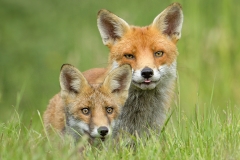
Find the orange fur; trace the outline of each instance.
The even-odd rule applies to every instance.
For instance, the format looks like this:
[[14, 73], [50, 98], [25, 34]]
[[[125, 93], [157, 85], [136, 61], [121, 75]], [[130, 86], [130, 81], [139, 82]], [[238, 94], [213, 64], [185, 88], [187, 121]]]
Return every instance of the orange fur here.
[[[50, 101], [46, 111], [45, 111], [43, 119], [46, 127], [49, 129], [50, 129], [51, 125], [56, 129], [59, 131], [62, 131], [64, 129], [65, 123], [65, 119], [64, 108], [60, 94], [56, 94]], [[59, 107], [56, 107], [57, 106]]]
[[[134, 70], [141, 69], [146, 66], [153, 67], [158, 67], [164, 64], [171, 64], [175, 60], [178, 53], [176, 49], [177, 49], [176, 46], [173, 41], [170, 40], [154, 27], [148, 26], [150, 27], [131, 27], [124, 35], [119, 42], [114, 45], [110, 46], [109, 46], [111, 55], [110, 53], [109, 63], [112, 64], [114, 60], [120, 63], [121, 64], [130, 64], [133, 69], [134, 67]], [[163, 51], [165, 54], [160, 58], [155, 58], [153, 54], [154, 53], [158, 51]], [[136, 57], [134, 60], [130, 60], [124, 57], [124, 54], [131, 54], [135, 56]]]

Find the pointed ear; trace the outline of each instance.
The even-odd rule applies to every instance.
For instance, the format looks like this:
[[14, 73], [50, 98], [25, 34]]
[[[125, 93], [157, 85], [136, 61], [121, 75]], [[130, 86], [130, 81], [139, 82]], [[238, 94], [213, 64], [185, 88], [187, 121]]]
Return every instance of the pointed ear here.
[[87, 81], [80, 71], [76, 68], [73, 66], [68, 64], [64, 64], [61, 69], [60, 76], [60, 80], [61, 92], [61, 96], [64, 97], [68, 95], [69, 94], [75, 95], [79, 93], [80, 93], [81, 89], [85, 86], [89, 85]]
[[122, 19], [112, 13], [108, 11], [103, 9], [98, 12], [98, 16], [97, 21], [98, 28], [103, 41], [104, 45], [110, 46], [114, 44], [118, 39], [120, 39], [129, 28], [129, 25]]
[[154, 20], [152, 24], [152, 26], [158, 29], [162, 33], [168, 36], [175, 42], [176, 42], [180, 39], [181, 35], [181, 31], [183, 22], [183, 14], [181, 6], [179, 3], [174, 3], [169, 6], [157, 16]]
[[105, 87], [109, 92], [114, 94], [118, 96], [120, 96], [125, 99], [124, 102], [128, 96], [128, 92], [132, 79], [132, 71], [130, 65], [125, 64], [120, 67], [117, 68], [110, 72], [106, 78], [105, 79], [103, 83], [103, 87]]

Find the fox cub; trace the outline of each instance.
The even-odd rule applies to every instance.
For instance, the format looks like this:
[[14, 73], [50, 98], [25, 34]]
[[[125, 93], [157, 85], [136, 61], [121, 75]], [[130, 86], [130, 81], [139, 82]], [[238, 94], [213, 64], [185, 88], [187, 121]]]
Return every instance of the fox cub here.
[[[131, 67], [128, 65], [124, 65], [113, 70], [106, 76], [104, 81], [100, 84], [94, 84], [95, 75], [86, 75], [87, 80], [80, 71], [73, 66], [68, 64], [62, 66], [60, 74], [60, 80], [61, 92], [56, 95], [51, 99], [49, 104], [43, 116], [44, 124], [47, 130], [48, 130], [52, 127], [58, 131], [63, 133], [67, 133], [73, 136], [76, 141], [83, 135], [88, 135], [90, 140], [94, 140], [95, 138], [99, 138], [103, 140], [111, 135], [112, 129], [116, 123], [115, 122], [121, 112], [123, 106], [128, 96], [128, 90], [130, 86], [132, 74], [131, 71]], [[88, 83], [91, 81], [91, 84]]]

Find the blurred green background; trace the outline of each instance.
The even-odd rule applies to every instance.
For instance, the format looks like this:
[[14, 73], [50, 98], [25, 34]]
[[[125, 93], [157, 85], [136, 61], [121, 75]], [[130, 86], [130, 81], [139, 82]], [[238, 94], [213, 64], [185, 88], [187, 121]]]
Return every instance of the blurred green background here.
[[[113, 1], [56, 0], [0, 0], [0, 122], [8, 120], [13, 113], [16, 106], [24, 123], [36, 122], [39, 125], [39, 118], [37, 114], [38, 109], [42, 114], [47, 105], [50, 98], [60, 90], [58, 78], [61, 65], [64, 63], [69, 63], [74, 65], [82, 71], [95, 67], [107, 67], [108, 49], [102, 43], [97, 27], [96, 20], [98, 11], [103, 8], [108, 9], [122, 18], [130, 24], [142, 26], [149, 25], [159, 13], [174, 1], [161, 0], [135, 1], [125, 0], [121, 1], [111, 0]], [[179, 0], [178, 2], [182, 4], [184, 15], [184, 21], [181, 40], [177, 43], [180, 54], [178, 57], [178, 62], [180, 97], [181, 110], [191, 116], [194, 112], [195, 106], [198, 105], [200, 109], [205, 107], [214, 106], [220, 113], [228, 107], [238, 109], [240, 102], [240, 16], [240, 1], [236, 0], [210, 0]]]

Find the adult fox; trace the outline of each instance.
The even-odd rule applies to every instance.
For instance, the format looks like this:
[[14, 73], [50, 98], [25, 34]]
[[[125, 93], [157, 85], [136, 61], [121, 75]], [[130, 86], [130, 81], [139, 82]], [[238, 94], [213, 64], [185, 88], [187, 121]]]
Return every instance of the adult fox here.
[[[89, 141], [92, 142], [95, 138], [99, 138], [103, 140], [111, 135], [112, 129], [116, 123], [114, 122], [118, 117], [125, 102], [128, 96], [128, 91], [131, 81], [131, 75], [132, 77], [131, 68], [129, 65], [124, 65], [115, 69], [108, 74], [102, 84], [95, 84], [93, 79], [94, 75], [85, 77], [83, 75], [78, 69], [68, 64], [62, 66], [60, 74], [60, 80], [61, 92], [53, 97], [50, 102], [43, 116], [44, 124], [48, 131], [51, 127], [62, 133], [67, 133], [73, 136], [76, 141], [84, 134], [89, 136]], [[87, 80], [90, 78], [92, 83]]]
[[95, 73], [95, 76], [98, 77], [98, 81], [101, 82], [104, 74], [106, 74], [113, 69], [124, 64], [130, 64], [132, 68], [132, 82], [129, 91], [129, 96], [124, 106], [114, 129], [114, 135], [118, 134], [120, 129], [133, 135], [136, 134], [141, 135], [151, 130], [160, 131], [166, 118], [166, 112], [170, 105], [171, 100], [173, 96], [173, 91], [175, 86], [176, 76], [177, 57], [178, 53], [176, 45], [181, 36], [181, 32], [183, 20], [183, 14], [181, 6], [179, 3], [174, 3], [169, 6], [156, 17], [151, 25], [144, 27], [131, 26], [125, 21], [107, 10], [100, 10], [98, 14], [97, 23], [103, 43], [110, 49], [109, 60], [109, 64], [108, 68], [104, 69], [99, 68], [88, 70], [85, 74]]

